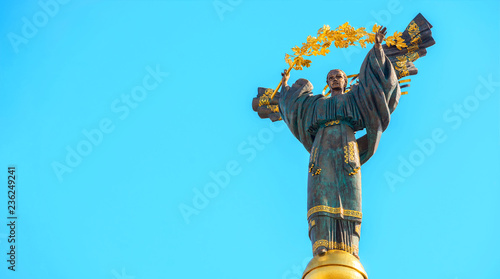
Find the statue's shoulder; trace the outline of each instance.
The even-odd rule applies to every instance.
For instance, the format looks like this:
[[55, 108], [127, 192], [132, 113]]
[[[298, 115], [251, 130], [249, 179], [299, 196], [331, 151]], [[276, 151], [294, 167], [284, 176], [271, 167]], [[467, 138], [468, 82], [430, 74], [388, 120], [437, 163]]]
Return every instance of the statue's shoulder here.
[[300, 78], [292, 85], [292, 88], [301, 89], [301, 91], [311, 91], [313, 90], [313, 86], [311, 82], [310, 81], [306, 79]]
[[302, 85], [310, 84], [312, 87], [312, 83], [308, 80], [303, 78], [298, 79], [295, 83], [295, 84]]

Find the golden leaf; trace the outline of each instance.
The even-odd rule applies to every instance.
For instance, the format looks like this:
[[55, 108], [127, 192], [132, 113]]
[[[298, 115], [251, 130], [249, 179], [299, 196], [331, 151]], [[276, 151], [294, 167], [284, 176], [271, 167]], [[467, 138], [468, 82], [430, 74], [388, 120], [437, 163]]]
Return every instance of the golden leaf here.
[[310, 67], [311, 60], [305, 60], [302, 62], [302, 66], [309, 67]]
[[387, 46], [389, 47], [396, 44], [396, 42], [395, 42], [393, 37], [391, 36], [387, 38], [386, 41]]
[[407, 48], [407, 45], [403, 42], [404, 43], [399, 43], [399, 41], [396, 45], [396, 47], [400, 50], [404, 48]]
[[349, 27], [349, 23], [347, 22], [346, 22], [340, 26], [339, 27], [338, 29], [341, 30], [347, 29]]
[[407, 46], [403, 39], [400, 37], [398, 37], [396, 43], [396, 47], [400, 50], [404, 48], [407, 48]]

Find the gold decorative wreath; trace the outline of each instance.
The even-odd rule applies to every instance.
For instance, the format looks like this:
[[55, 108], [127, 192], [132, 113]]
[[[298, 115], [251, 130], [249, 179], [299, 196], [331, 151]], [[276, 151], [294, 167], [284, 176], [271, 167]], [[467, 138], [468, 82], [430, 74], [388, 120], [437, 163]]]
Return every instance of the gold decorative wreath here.
[[[356, 29], [351, 26], [347, 22], [332, 30], [327, 24], [318, 30], [316, 37], [308, 36], [306, 43], [303, 43], [301, 47], [296, 46], [292, 48], [293, 55], [285, 54], [285, 60], [290, 67], [287, 71], [287, 75], [292, 69], [300, 70], [311, 65], [311, 60], [304, 59], [304, 57], [321, 55], [326, 56], [330, 51], [329, 49], [332, 44], [338, 48], [345, 48], [359, 44], [364, 49], [368, 43], [375, 43], [375, 35], [381, 26], [374, 24], [370, 33], [363, 27]], [[387, 46], [395, 45], [400, 50], [407, 46], [401, 36], [403, 33], [396, 31], [393, 36], [390, 36], [385, 39]], [[279, 84], [269, 99], [273, 99], [282, 84], [281, 80]]]

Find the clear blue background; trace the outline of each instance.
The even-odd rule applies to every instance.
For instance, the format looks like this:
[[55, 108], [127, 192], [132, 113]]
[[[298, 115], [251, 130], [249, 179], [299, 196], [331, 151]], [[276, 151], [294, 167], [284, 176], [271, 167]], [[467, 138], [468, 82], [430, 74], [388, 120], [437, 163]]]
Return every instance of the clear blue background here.
[[[125, 278], [147, 279], [160, 278], [299, 278], [311, 254], [306, 218], [307, 153], [281, 122], [272, 127], [269, 120], [260, 120], [250, 106], [259, 86], [275, 87], [285, 66], [284, 55], [326, 23], [333, 28], [347, 21], [355, 27], [370, 27], [375, 22], [387, 26], [389, 32], [402, 31], [419, 11], [435, 26], [432, 30], [437, 44], [428, 50], [428, 55], [415, 63], [420, 72], [412, 80], [408, 95], [403, 96], [375, 156], [363, 167], [363, 219], [360, 258], [370, 278], [500, 278], [499, 203], [500, 93], [500, 2], [494, 1], [245, 1], [72, 1], [60, 5], [25, 43], [13, 44], [8, 34], [22, 36], [23, 19], [43, 21], [42, 8], [36, 1], [4, 1], [0, 10], [0, 176], [4, 182], [0, 182], [0, 224], [7, 223], [7, 166], [17, 166], [17, 271], [7, 270], [8, 227], [0, 225], [0, 278]], [[291, 82], [301, 77], [311, 80], [320, 94], [328, 70], [341, 67], [347, 74], [356, 74], [368, 49], [352, 48], [345, 50], [335, 49], [326, 57], [314, 57], [311, 68], [291, 73]], [[67, 148], [74, 149], [87, 140], [82, 131], [97, 129], [104, 118], [113, 126], [81, 161], [58, 178], [53, 164], [66, 164]], [[123, 106], [122, 95], [129, 95], [148, 75], [147, 67], [170, 73], [125, 116], [112, 110], [113, 104]], [[430, 139], [435, 129], [441, 129], [445, 137], [409, 171], [399, 171], [404, 161], [421, 152], [415, 141]], [[205, 203], [192, 204], [214, 181], [211, 173], [223, 177], [228, 164], [233, 168], [225, 187], [212, 188]], [[465, 104], [468, 109], [462, 115], [454, 111], [455, 106]], [[489, 91], [480, 79], [496, 82]], [[400, 181], [389, 181], [387, 175], [399, 175]], [[477, 88], [484, 98], [480, 100], [474, 95]], [[190, 207], [190, 214], [180, 212]]]

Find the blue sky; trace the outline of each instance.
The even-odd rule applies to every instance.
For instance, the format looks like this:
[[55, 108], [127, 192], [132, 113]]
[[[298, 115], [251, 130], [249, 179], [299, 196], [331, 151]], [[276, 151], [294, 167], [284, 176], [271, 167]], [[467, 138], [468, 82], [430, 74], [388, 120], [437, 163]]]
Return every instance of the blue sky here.
[[[0, 193], [1, 223], [7, 223], [7, 167], [16, 165], [16, 272], [8, 270], [9, 227], [0, 225], [0, 278], [92, 278], [107, 279], [200, 278], [299, 278], [311, 256], [311, 245], [307, 235], [306, 204], [308, 154], [283, 124], [260, 119], [251, 108], [251, 99], [257, 95], [257, 87], [275, 87], [280, 80], [285, 54], [325, 24], [335, 27], [347, 21], [355, 27], [371, 27], [375, 22], [388, 27], [388, 32], [401, 31], [420, 12], [430, 21], [436, 44], [416, 64], [420, 73], [412, 78], [409, 94], [402, 97], [375, 155], [362, 167], [363, 219], [359, 256], [370, 278], [467, 278], [499, 278], [500, 242], [495, 236], [500, 227], [499, 179], [500, 131], [500, 53], [499, 1], [262, 1], [240, 0], [200, 1], [39, 1], [2, 2], [0, 29], [0, 114], [1, 137], [0, 160], [4, 189]], [[357, 73], [368, 49], [352, 48], [347, 50], [333, 49], [327, 57], [314, 57], [310, 68], [291, 72], [291, 82], [299, 78], [309, 78], [319, 95], [329, 69], [342, 68], [348, 75]]]

